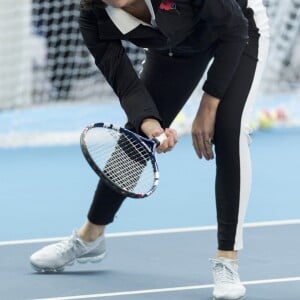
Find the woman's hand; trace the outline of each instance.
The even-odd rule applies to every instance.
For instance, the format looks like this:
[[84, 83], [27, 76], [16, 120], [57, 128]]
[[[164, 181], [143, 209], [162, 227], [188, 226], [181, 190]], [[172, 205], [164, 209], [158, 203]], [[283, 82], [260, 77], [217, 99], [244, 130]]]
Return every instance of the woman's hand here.
[[177, 142], [178, 140], [178, 136], [176, 130], [169, 128], [163, 129], [160, 124], [156, 119], [149, 118], [145, 118], [147, 119], [144, 119], [141, 125], [141, 129], [148, 138], [151, 138], [156, 137], [164, 133], [165, 134], [167, 138], [156, 148], [157, 153], [168, 152], [166, 151], [171, 151]]
[[212, 144], [214, 133], [216, 114], [220, 99], [214, 97], [204, 93], [201, 103], [195, 118], [192, 125], [192, 135], [193, 145], [197, 154], [201, 160], [203, 156], [206, 160], [210, 160], [214, 158], [214, 156], [212, 148]]

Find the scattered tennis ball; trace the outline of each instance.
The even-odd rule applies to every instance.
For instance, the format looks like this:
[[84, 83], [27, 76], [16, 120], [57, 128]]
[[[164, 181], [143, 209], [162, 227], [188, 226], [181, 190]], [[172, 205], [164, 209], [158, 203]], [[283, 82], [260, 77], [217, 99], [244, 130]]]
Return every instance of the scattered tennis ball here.
[[286, 109], [282, 107], [279, 107], [276, 111], [277, 120], [280, 121], [287, 121], [288, 119], [288, 113]]
[[179, 112], [176, 117], [175, 120], [175, 122], [182, 123], [184, 123], [186, 121], [186, 117], [184, 113], [183, 112]]
[[272, 115], [270, 111], [263, 111], [259, 113], [258, 118], [258, 128], [261, 129], [268, 129], [272, 128], [275, 120], [274, 118], [274, 114], [273, 113]]

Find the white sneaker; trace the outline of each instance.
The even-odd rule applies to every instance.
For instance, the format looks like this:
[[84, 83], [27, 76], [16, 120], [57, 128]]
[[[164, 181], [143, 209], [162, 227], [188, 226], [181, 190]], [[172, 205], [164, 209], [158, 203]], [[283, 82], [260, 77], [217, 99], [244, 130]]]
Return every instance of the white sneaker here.
[[213, 292], [213, 296], [215, 300], [237, 300], [244, 299], [245, 294], [246, 290], [240, 280], [238, 272], [238, 266], [237, 261], [224, 258], [216, 258], [210, 260], [212, 264], [212, 268], [215, 286]]
[[105, 240], [104, 235], [100, 236], [99, 238], [92, 242], [85, 242], [80, 239], [78, 235], [77, 231], [74, 231], [71, 237], [67, 239], [57, 243], [44, 247], [31, 255], [30, 260], [31, 265], [36, 271], [41, 272], [59, 272], [63, 271], [66, 265], [72, 265], [76, 259], [79, 263], [94, 262], [99, 262], [105, 257], [106, 253]]

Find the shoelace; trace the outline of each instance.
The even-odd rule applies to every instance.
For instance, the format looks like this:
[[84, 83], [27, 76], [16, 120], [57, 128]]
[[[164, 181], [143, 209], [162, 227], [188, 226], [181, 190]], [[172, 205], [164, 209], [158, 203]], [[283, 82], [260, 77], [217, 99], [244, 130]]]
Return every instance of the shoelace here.
[[77, 247], [78, 249], [79, 243], [75, 234], [73, 234], [70, 238], [62, 241], [56, 244], [56, 248], [57, 254], [61, 255], [66, 252], [68, 252], [73, 249], [75, 251], [73, 251], [74, 253], [78, 252], [76, 251]]
[[212, 260], [213, 264], [213, 269], [215, 273], [216, 281], [224, 283], [236, 283], [240, 281], [239, 278], [238, 274], [233, 268], [233, 267], [230, 262], [223, 261], [221, 262], [216, 260]]

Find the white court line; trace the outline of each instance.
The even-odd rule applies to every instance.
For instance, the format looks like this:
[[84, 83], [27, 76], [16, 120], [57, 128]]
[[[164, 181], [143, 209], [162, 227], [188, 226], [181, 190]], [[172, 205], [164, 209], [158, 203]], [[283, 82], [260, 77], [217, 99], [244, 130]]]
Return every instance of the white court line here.
[[[95, 294], [91, 294], [72, 296], [59, 297], [45, 298], [31, 299], [34, 300], [71, 300], [100, 298], [111, 297], [123, 296], [136, 295], [153, 294], [158, 293], [175, 292], [191, 290], [208, 289], [213, 288], [213, 284], [208, 284], [204, 285], [199, 285], [187, 286], [168, 288], [155, 289], [139, 290], [128, 291], [118, 292], [105, 293]], [[289, 277], [285, 278], [272, 279], [262, 280], [244, 281], [243, 283], [246, 285], [258, 285], [267, 284], [282, 283], [300, 281], [300, 277]]]
[[[214, 225], [210, 226], [192, 227], [183, 228], [165, 229], [154, 230], [138, 231], [111, 233], [104, 235], [108, 238], [125, 237], [135, 236], [156, 235], [164, 234], [183, 233], [194, 232], [213, 231], [218, 228]], [[296, 225], [300, 225], [300, 219], [294, 219], [292, 220], [270, 221], [265, 222], [261, 222], [245, 223], [243, 228], [251, 228], [268, 227], [275, 226]], [[42, 243], [54, 242], [67, 238], [65, 237], [56, 237], [54, 238], [50, 238], [32, 239], [9, 241], [4, 241], [0, 242], [0, 246], [5, 246], [25, 244]]]

